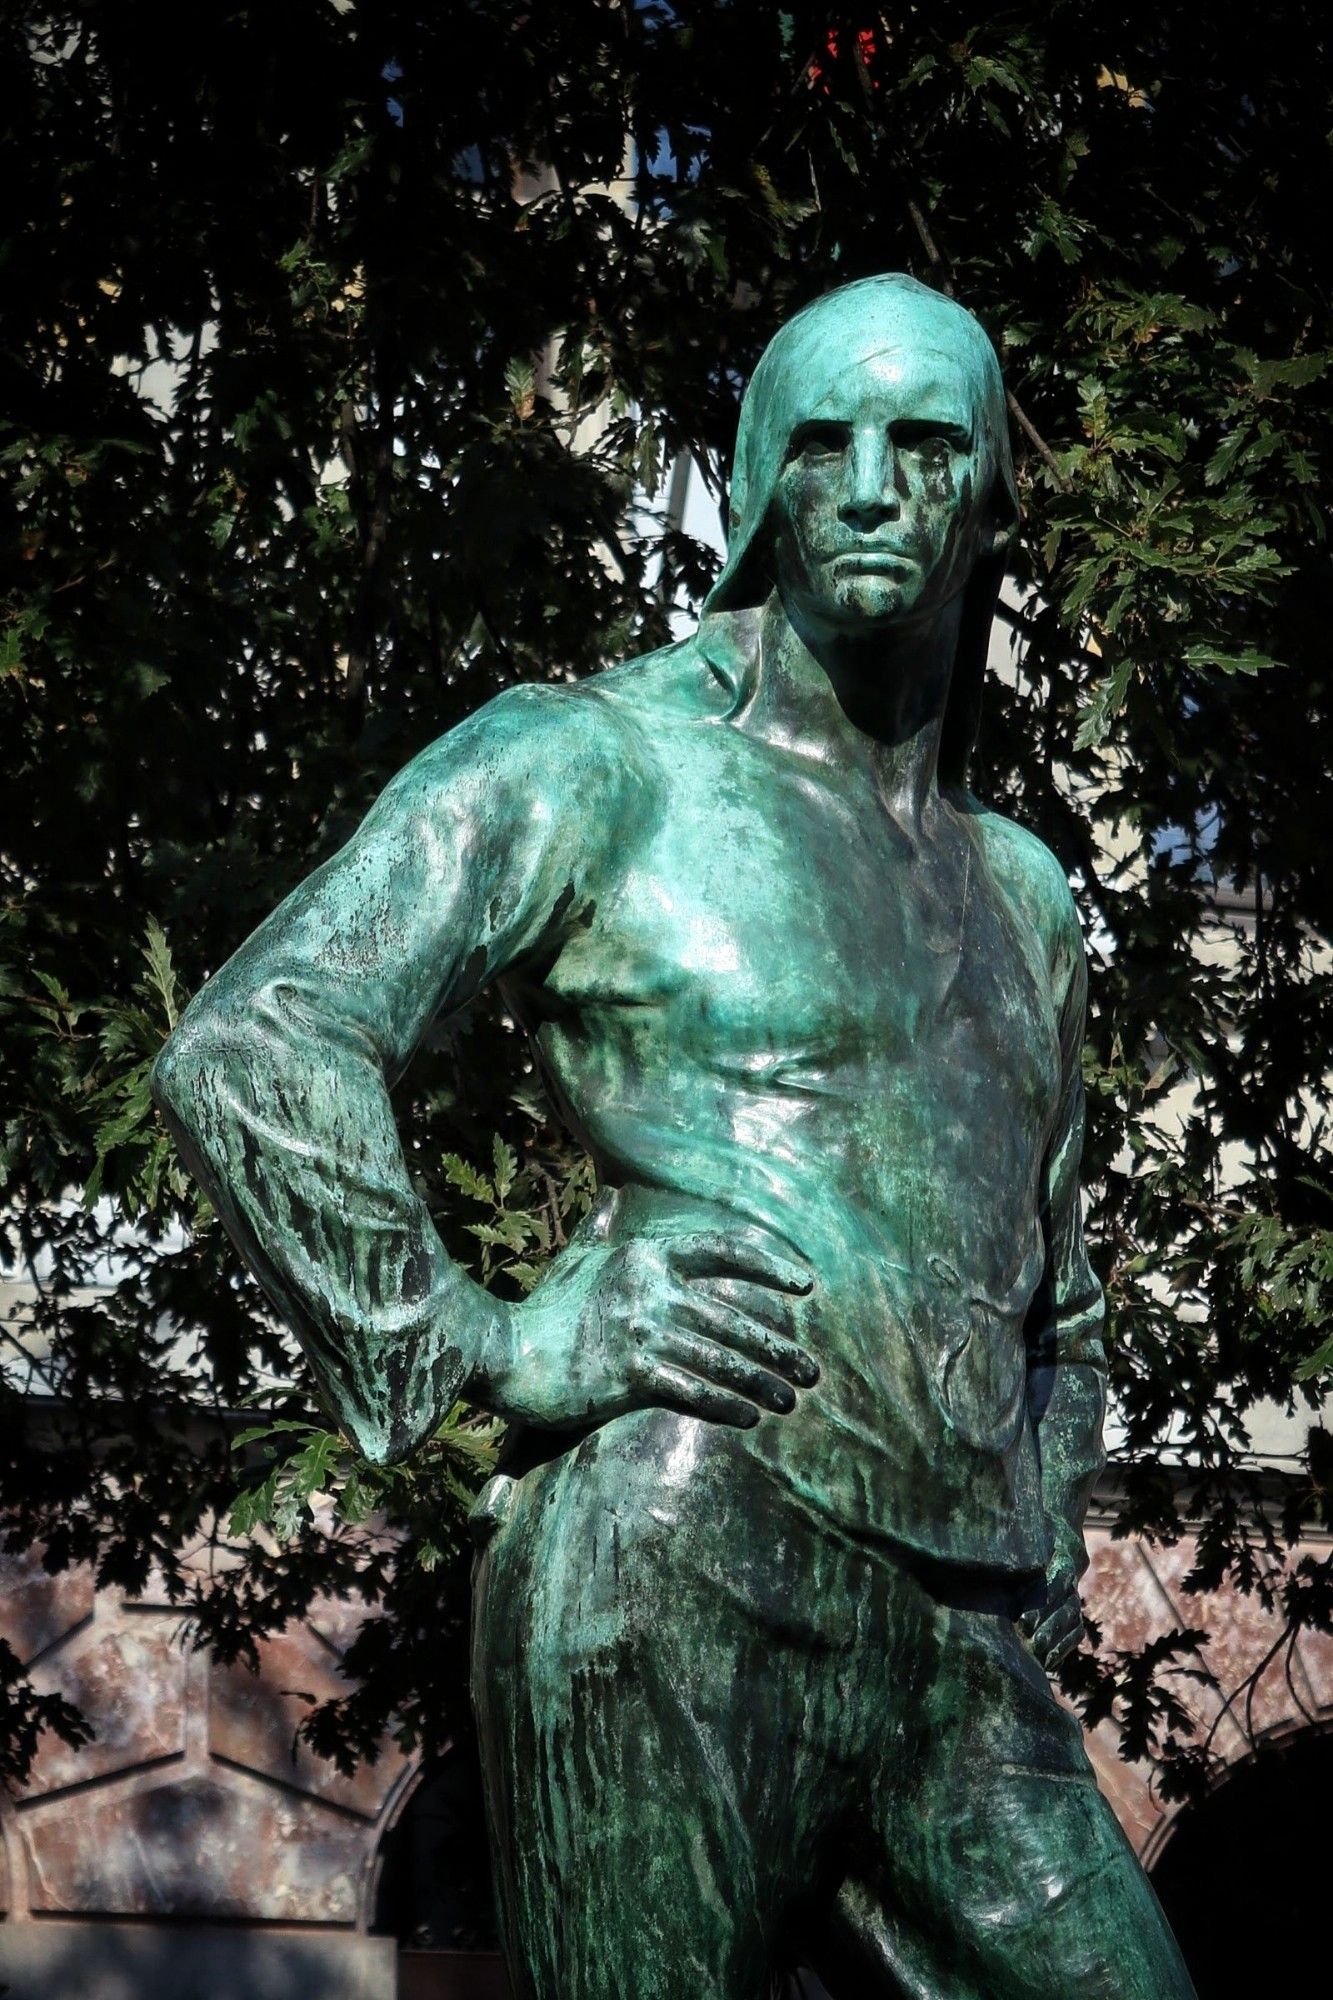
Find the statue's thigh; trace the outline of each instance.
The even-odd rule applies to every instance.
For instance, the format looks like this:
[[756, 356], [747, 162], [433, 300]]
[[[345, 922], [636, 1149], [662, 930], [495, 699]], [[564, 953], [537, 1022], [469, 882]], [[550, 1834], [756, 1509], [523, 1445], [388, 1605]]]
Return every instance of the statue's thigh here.
[[1170, 2000], [1190, 2000], [1192, 1987], [1148, 1880], [1094, 1779], [1077, 1724], [1056, 1702], [1047, 1682], [1008, 1619], [938, 1608], [922, 1638], [935, 1663], [915, 1716], [881, 1764], [874, 1811], [876, 1864], [844, 1899], [844, 1912], [864, 1951], [883, 1962], [886, 1992], [899, 1991], [918, 2000]]
[[[946, 1856], [920, 1936], [922, 1964], [957, 1971], [943, 1989], [968, 2000], [1193, 2000], [1192, 1985], [1149, 1883], [1106, 1801], [1093, 1786], [1038, 1774], [1013, 1773], [983, 1787], [967, 1802], [945, 1796], [931, 1807], [937, 1853]], [[936, 1995], [934, 1982], [905, 1990]]]
[[502, 1919], [512, 1979], [522, 2000], [680, 2000], [746, 2000], [766, 1990], [768, 1940], [783, 1854], [790, 1852], [792, 1770], [770, 1741], [782, 1697], [745, 1622], [696, 1592], [687, 1537], [658, 1523], [624, 1491], [613, 1497], [557, 1466], [528, 1477], [512, 1512], [478, 1560], [474, 1622], [473, 1689], [481, 1738]]

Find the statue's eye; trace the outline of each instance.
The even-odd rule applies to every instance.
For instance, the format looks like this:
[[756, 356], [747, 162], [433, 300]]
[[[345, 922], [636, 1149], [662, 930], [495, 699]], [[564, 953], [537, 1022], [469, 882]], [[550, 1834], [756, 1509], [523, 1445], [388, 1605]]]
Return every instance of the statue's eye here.
[[955, 425], [923, 420], [905, 420], [892, 424], [890, 436], [896, 450], [929, 458], [939, 458], [951, 451], [966, 451], [970, 446], [970, 436]]
[[792, 438], [788, 453], [788, 461], [798, 458], [817, 460], [840, 455], [847, 447], [847, 432], [844, 426], [831, 423], [809, 423], [799, 427]]

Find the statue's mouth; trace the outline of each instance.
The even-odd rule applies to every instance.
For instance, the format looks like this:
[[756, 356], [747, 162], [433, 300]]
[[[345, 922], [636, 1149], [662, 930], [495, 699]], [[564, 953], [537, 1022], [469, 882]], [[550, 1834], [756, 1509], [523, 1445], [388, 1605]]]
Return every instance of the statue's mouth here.
[[894, 549], [864, 548], [831, 552], [825, 559], [830, 564], [855, 573], [881, 574], [917, 567], [915, 559], [906, 553]]

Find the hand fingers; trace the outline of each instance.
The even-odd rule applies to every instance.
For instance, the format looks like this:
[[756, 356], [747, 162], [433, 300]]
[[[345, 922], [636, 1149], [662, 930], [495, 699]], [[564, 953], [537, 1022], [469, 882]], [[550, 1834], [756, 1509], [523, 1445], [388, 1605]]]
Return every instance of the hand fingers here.
[[1082, 1622], [1081, 1606], [1076, 1599], [1070, 1599], [1050, 1608], [1043, 1614], [1033, 1634], [1034, 1646], [1049, 1645], [1055, 1638], [1063, 1636], [1070, 1631], [1081, 1632]]
[[766, 1409], [786, 1415], [795, 1407], [796, 1395], [792, 1387], [778, 1376], [727, 1347], [674, 1326], [658, 1335], [658, 1344], [665, 1357], [715, 1385], [734, 1390]]
[[813, 1274], [806, 1260], [774, 1252], [760, 1232], [742, 1228], [730, 1233], [702, 1231], [671, 1238], [662, 1248], [678, 1274], [687, 1277], [738, 1277], [797, 1295], [807, 1295], [813, 1287]]
[[756, 1321], [743, 1312], [691, 1288], [673, 1311], [672, 1322], [704, 1333], [722, 1349], [773, 1369], [800, 1388], [810, 1388], [819, 1380], [819, 1366], [805, 1350], [768, 1326]]
[[1071, 1594], [1050, 1610], [1042, 1619], [1033, 1636], [1033, 1649], [1043, 1666], [1050, 1672], [1081, 1640], [1084, 1631], [1081, 1605], [1076, 1595]]
[[739, 1428], [750, 1429], [759, 1421], [759, 1411], [753, 1402], [729, 1393], [663, 1360], [646, 1364], [638, 1378], [638, 1386], [645, 1402], [658, 1403], [688, 1415]]
[[1063, 1630], [1073, 1619], [1075, 1630], [1082, 1631], [1082, 1610], [1077, 1588], [1077, 1579], [1072, 1570], [1060, 1568], [1049, 1578], [1043, 1598], [1023, 1611], [1016, 1621], [1023, 1634], [1038, 1652], [1057, 1629]]
[[790, 1332], [799, 1301], [789, 1293], [745, 1279], [725, 1277], [690, 1277], [685, 1281], [692, 1293], [717, 1301], [779, 1334]]
[[1077, 1573], [1070, 1567], [1063, 1564], [1049, 1572], [1040, 1595], [1035, 1601], [1031, 1601], [1015, 1620], [1026, 1639], [1033, 1640], [1038, 1630], [1070, 1601], [1078, 1604]]
[[1076, 1650], [1082, 1639], [1082, 1632], [1081, 1627], [1063, 1639], [1048, 1646], [1041, 1657], [1041, 1663], [1045, 1672], [1054, 1673], [1066, 1657]]

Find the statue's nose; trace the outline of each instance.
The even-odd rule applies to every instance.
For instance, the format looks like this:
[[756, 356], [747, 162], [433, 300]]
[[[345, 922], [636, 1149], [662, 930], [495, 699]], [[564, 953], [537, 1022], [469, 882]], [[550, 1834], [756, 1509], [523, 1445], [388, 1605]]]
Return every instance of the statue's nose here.
[[848, 475], [840, 512], [845, 522], [863, 532], [900, 513], [901, 503], [896, 477], [897, 470], [892, 443], [886, 435], [879, 434], [854, 438], [848, 465]]

